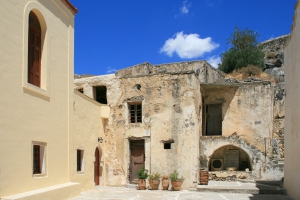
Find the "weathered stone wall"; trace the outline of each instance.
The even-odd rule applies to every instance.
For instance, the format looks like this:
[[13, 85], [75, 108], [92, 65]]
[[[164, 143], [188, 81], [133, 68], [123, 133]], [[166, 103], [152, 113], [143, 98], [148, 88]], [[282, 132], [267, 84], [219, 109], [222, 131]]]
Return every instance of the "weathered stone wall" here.
[[263, 150], [265, 148], [262, 142], [265, 138], [269, 138], [271, 134], [272, 114], [272, 88], [270, 82], [257, 82], [253, 83], [236, 84], [227, 86], [217, 86], [209, 84], [207, 85], [203, 84], [201, 85], [204, 90], [204, 100], [205, 104], [209, 104], [222, 103], [222, 116], [223, 120], [222, 125], [222, 135], [227, 136], [236, 133], [246, 139], [246, 141], [257, 147], [258, 149]]
[[184, 62], [164, 64], [156, 65], [152, 65], [148, 62], [144, 63], [118, 71], [116, 73], [116, 77], [121, 78], [135, 77], [139, 77], [151, 75], [168, 74], [181, 74], [194, 72], [200, 81], [200, 82], [215, 83], [224, 83], [224, 81], [225, 75], [220, 71], [215, 69], [209, 64], [205, 61], [192, 61], [190, 62]]
[[120, 79], [116, 78], [114, 74], [109, 74], [111, 75], [96, 76], [87, 78], [83, 78], [74, 80], [74, 88], [75, 90], [82, 89], [85, 95], [93, 99], [94, 99], [94, 94], [93, 87], [96, 86], [106, 86], [107, 88], [107, 101], [109, 106], [115, 106], [120, 100], [121, 94], [122, 96], [122, 92], [120, 89]]
[[[168, 174], [174, 170], [178, 170], [179, 174], [185, 177], [183, 188], [194, 187], [198, 180], [199, 162], [199, 134], [201, 134], [201, 102], [199, 74], [197, 75], [194, 70], [187, 70], [178, 72], [166, 73], [155, 73], [145, 74], [145, 68], [139, 65], [138, 69], [132, 68], [128, 68], [116, 74], [119, 78], [112, 75], [84, 78], [75, 80], [75, 89], [83, 88], [86, 95], [93, 99], [93, 86], [105, 85], [107, 88], [107, 96], [108, 104], [111, 109], [111, 113], [105, 134], [103, 148], [105, 174], [103, 174], [105, 185], [123, 185], [128, 183], [129, 179], [130, 143], [130, 139], [145, 139], [145, 166], [152, 172], [158, 172], [162, 174]], [[142, 100], [143, 122], [134, 124], [128, 122], [128, 102], [134, 102]], [[175, 142], [171, 144], [171, 149], [164, 149], [162, 140], [174, 139]], [[208, 80], [213, 80], [219, 77], [214, 75]], [[148, 70], [146, 63], [146, 71]]]
[[207, 106], [209, 104], [222, 103], [222, 136], [204, 136], [200, 138], [201, 168], [209, 168], [209, 162], [214, 151], [226, 145], [234, 145], [247, 152], [252, 163], [252, 177], [259, 179], [281, 179], [283, 175], [282, 166], [278, 165], [278, 160], [273, 160], [272, 151], [278, 151], [278, 156], [283, 149], [283, 145], [282, 136], [280, 139], [280, 133], [282, 133], [284, 125], [282, 119], [275, 119], [277, 115], [282, 117], [284, 114], [282, 107], [284, 99], [273, 101], [274, 89], [270, 82], [251, 82], [227, 85], [201, 84], [202, 92], [204, 96], [204, 102]]
[[274, 159], [283, 161], [284, 157], [284, 144], [285, 124], [285, 111], [284, 107], [285, 99], [285, 94], [284, 83], [281, 83], [274, 86], [274, 100], [273, 121], [273, 125], [272, 146], [272, 155]]
[[[199, 147], [197, 140], [199, 142], [200, 104], [200, 88], [199, 81], [194, 73], [173, 75], [169, 74], [148, 76], [129, 78], [120, 78], [120, 90], [122, 94], [121, 100], [115, 106], [111, 106], [111, 114], [108, 135], [112, 135], [109, 146], [116, 149], [114, 153], [113, 157], [119, 158], [119, 162], [124, 170], [123, 176], [128, 181], [129, 160], [130, 156], [129, 147], [129, 139], [134, 138], [138, 138], [145, 139], [145, 149], [146, 155], [145, 164], [146, 168], [152, 172], [156, 171], [162, 174], [168, 174], [174, 170], [176, 170], [185, 177], [183, 188], [194, 187], [194, 182], [197, 182], [198, 178], [199, 162], [198, 163]], [[128, 123], [128, 103], [132, 101], [142, 101], [143, 114], [142, 116], [143, 122], [134, 124]], [[167, 140], [171, 137], [175, 142], [171, 144], [171, 149], [165, 150], [160, 140]], [[112, 176], [108, 181], [109, 186], [117, 184]], [[107, 165], [107, 171], [113, 171], [115, 170], [113, 165]], [[140, 90], [135, 87], [136, 83], [140, 85]]]

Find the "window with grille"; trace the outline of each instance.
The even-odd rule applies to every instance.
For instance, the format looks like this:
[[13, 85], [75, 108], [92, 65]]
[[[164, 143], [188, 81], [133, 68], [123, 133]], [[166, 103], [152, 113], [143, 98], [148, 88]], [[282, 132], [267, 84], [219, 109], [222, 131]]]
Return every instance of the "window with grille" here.
[[84, 170], [84, 165], [83, 167], [84, 161], [83, 163], [84, 154], [84, 150], [78, 149], [77, 150], [77, 172], [83, 172]]
[[141, 102], [137, 102], [135, 103], [128, 103], [129, 113], [129, 123], [142, 123], [142, 104]]

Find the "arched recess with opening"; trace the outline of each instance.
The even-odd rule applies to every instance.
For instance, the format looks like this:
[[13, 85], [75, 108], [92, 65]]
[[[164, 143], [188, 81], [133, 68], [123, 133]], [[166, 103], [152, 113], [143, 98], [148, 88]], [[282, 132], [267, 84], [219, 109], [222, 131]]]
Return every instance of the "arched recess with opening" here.
[[100, 185], [100, 179], [102, 175], [102, 174], [101, 157], [102, 153], [100, 149], [98, 148], [100, 147], [96, 147], [95, 150], [94, 157], [95, 155], [94, 162], [94, 179], [95, 185]]
[[25, 22], [24, 31], [24, 40], [26, 45], [24, 45], [24, 73], [23, 86], [26, 87], [32, 85], [42, 89], [48, 94], [49, 90], [49, 75], [47, 63], [48, 58], [47, 57], [47, 25], [46, 20], [43, 14], [43, 8], [34, 2], [30, 2], [25, 9], [25, 14], [24, 18]]
[[228, 169], [235, 171], [244, 171], [248, 169], [250, 172], [252, 168], [251, 165], [251, 160], [247, 152], [240, 148], [233, 145], [226, 145], [216, 149], [210, 157], [208, 169], [210, 170], [208, 171], [215, 171], [230, 170]]

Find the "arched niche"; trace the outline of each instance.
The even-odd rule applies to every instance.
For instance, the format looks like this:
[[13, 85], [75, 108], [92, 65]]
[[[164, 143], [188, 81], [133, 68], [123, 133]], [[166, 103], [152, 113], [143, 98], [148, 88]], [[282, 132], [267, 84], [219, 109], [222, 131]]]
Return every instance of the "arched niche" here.
[[220, 171], [227, 170], [227, 167], [229, 167], [235, 171], [244, 171], [248, 168], [250, 172], [252, 168], [251, 165], [251, 160], [247, 152], [240, 148], [236, 146], [232, 145], [225, 145], [215, 150], [211, 156], [210, 157], [209, 163], [208, 167], [209, 171]]

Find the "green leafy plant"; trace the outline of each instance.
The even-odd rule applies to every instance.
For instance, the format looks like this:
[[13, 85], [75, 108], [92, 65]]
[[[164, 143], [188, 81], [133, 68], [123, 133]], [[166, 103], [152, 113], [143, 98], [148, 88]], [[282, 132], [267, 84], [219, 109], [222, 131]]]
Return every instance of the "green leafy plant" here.
[[147, 179], [148, 175], [148, 170], [144, 168], [146, 167], [143, 165], [141, 167], [137, 172], [138, 178], [141, 179]]
[[179, 180], [184, 181], [184, 177], [183, 176], [180, 178], [179, 179], [179, 174], [175, 169], [172, 173], [171, 172], [169, 176], [172, 182], [173, 181], [178, 181]]
[[159, 173], [155, 172], [153, 172], [153, 173], [149, 175], [149, 180], [159, 180], [161, 176]]
[[259, 36], [257, 32], [247, 29], [240, 29], [237, 27], [235, 27], [235, 31], [228, 40], [228, 43], [232, 45], [230, 49], [221, 55], [222, 62], [219, 66], [218, 69], [226, 73], [229, 73], [235, 70], [240, 69], [249, 65], [253, 65], [263, 69], [264, 65], [264, 54], [261, 49], [261, 48], [258, 44], [258, 38]]

